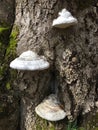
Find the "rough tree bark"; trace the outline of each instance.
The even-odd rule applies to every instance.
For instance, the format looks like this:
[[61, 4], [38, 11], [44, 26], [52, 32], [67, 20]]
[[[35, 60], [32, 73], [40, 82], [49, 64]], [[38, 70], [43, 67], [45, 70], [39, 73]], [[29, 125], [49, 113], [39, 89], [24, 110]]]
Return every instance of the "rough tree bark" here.
[[[59, 0], [52, 0], [54, 1], [46, 0], [20, 0], [22, 1], [17, 0], [16, 14], [16, 18], [15, 23], [19, 28], [19, 32], [17, 48], [17, 53], [18, 55], [27, 50], [32, 50], [42, 55], [46, 56], [51, 65], [49, 70], [46, 70], [42, 72], [19, 72], [18, 81], [18, 86], [21, 91], [22, 95], [21, 104], [22, 109], [21, 114], [22, 112], [21, 121], [21, 130], [31, 130], [35, 128], [36, 124], [36, 119], [34, 115], [34, 109], [37, 104], [41, 102], [43, 98], [46, 96], [49, 89], [52, 94], [58, 89], [57, 93], [59, 97], [59, 100], [63, 103], [65, 111], [69, 120], [75, 120], [81, 113], [84, 114], [89, 112], [95, 105], [95, 100], [97, 97], [97, 86], [96, 82], [97, 78], [96, 77], [98, 73], [98, 60], [97, 62], [98, 55], [97, 50], [98, 52], [98, 46], [97, 42], [98, 38], [98, 27], [97, 2], [92, 0], [91, 1], [87, 0], [84, 5], [81, 1], [73, 0], [69, 1]], [[55, 17], [56, 19], [58, 12], [63, 8], [67, 8], [78, 20], [78, 25], [65, 29], [60, 29], [52, 28], [52, 22]]]
[[[21, 107], [20, 114], [21, 112], [20, 121], [21, 119], [20, 128], [22, 130], [38, 130], [43, 128], [49, 130], [53, 127], [49, 121], [46, 126], [43, 126], [44, 121], [38, 118], [34, 112], [35, 106], [39, 104], [45, 97], [51, 93], [56, 93], [64, 107], [66, 114], [69, 121], [73, 121], [79, 116], [87, 113], [92, 110], [95, 106], [95, 101], [98, 100], [98, 56], [98, 42], [97, 44], [98, 38], [98, 25], [97, 27], [98, 21], [98, 3], [93, 0], [80, 1], [80, 0], [66, 0], [16, 0], [16, 17], [14, 25], [18, 27], [19, 31], [17, 46], [17, 55], [19, 55], [23, 52], [29, 50], [35, 51], [40, 55], [44, 55], [50, 63], [50, 68], [44, 71], [34, 72], [30, 71], [17, 71], [17, 78], [14, 82], [14, 90], [18, 91], [21, 98]], [[52, 23], [53, 19], [57, 17], [59, 11], [64, 8], [67, 8], [78, 20], [78, 24], [74, 26], [70, 27], [66, 29], [62, 29], [52, 28]], [[65, 121], [56, 123], [55, 128], [53, 129], [60, 130], [64, 130]]]

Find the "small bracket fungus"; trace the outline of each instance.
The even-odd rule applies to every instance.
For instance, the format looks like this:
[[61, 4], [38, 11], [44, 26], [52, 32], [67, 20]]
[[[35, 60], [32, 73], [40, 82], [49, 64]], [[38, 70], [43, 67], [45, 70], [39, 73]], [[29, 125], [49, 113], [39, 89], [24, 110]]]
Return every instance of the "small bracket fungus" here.
[[62, 28], [66, 28], [72, 25], [78, 24], [76, 23], [78, 22], [77, 19], [72, 16], [70, 12], [65, 9], [61, 9], [63, 10], [57, 14], [59, 14], [58, 18], [53, 20], [53, 24], [52, 25], [53, 27]]
[[56, 121], [64, 119], [66, 117], [66, 113], [64, 111], [61, 107], [61, 105], [59, 101], [58, 102], [57, 98], [55, 94], [51, 94], [48, 98], [43, 100], [43, 102], [38, 105], [35, 109], [35, 112], [41, 117], [47, 120], [52, 121]]
[[44, 56], [40, 56], [36, 54], [36, 53], [29, 50], [29, 51], [24, 52], [17, 58], [10, 63], [10, 67], [14, 69], [23, 70], [29, 70], [33, 71], [38, 70], [43, 70], [49, 68], [49, 63], [47, 62], [45, 57]]

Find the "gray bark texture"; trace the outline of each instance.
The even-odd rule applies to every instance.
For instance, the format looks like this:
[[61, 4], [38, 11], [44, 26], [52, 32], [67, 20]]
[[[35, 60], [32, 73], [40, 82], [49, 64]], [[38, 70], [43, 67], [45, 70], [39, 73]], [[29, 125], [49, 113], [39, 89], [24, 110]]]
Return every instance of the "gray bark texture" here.
[[[43, 126], [46, 122], [38, 117], [35, 113], [35, 107], [47, 96], [52, 93], [56, 93], [58, 95], [58, 99], [62, 103], [64, 111], [66, 112], [66, 117], [67, 118], [62, 121], [54, 123], [54, 130], [65, 130], [66, 119], [72, 121], [76, 120], [78, 117], [86, 114], [94, 109], [96, 100], [98, 100], [98, 3], [93, 0], [82, 0], [84, 1], [76, 0], [60, 0], [16, 0], [16, 6], [15, 19], [14, 26], [17, 26], [19, 30], [19, 34], [17, 38], [17, 56], [18, 56], [25, 51], [30, 50], [34, 51], [38, 54], [46, 57], [50, 64], [50, 68], [46, 70], [40, 71], [17, 71], [17, 78], [14, 82], [13, 86], [14, 90], [19, 96], [21, 100], [20, 103], [20, 119], [19, 117], [20, 125], [20, 130], [44, 130], [51, 130], [52, 126], [51, 122], [47, 122], [47, 126]], [[78, 24], [65, 29], [52, 28], [52, 21], [58, 16], [58, 12], [62, 10], [64, 7], [71, 12], [73, 16], [78, 19]], [[8, 129], [11, 130], [17, 130], [15, 129]], [[6, 128], [1, 130], [7, 130]]]
[[13, 25], [15, 13], [15, 0], [9, 1], [11, 0], [0, 0], [0, 25], [3, 24], [7, 24], [11, 26], [12, 25]]
[[[52, 0], [54, 1], [46, 0], [23, 0], [19, 1], [17, 0], [16, 14], [16, 18], [15, 23], [19, 28], [20, 32], [18, 37], [17, 52], [18, 55], [27, 50], [32, 50], [36, 52], [40, 55], [44, 55], [50, 63], [50, 67], [47, 71], [33, 72], [20, 72], [19, 77], [18, 76], [19, 81], [18, 85], [21, 89], [23, 94], [22, 101], [22, 114], [25, 116], [21, 116], [22, 123], [21, 127], [22, 130], [26, 129], [27, 130], [33, 130], [35, 118], [33, 118], [34, 107], [42, 100], [49, 90], [54, 93], [54, 92], [58, 94], [59, 99], [62, 103], [65, 111], [69, 120], [74, 120], [81, 114], [87, 113], [93, 109], [95, 104], [95, 100], [97, 97], [97, 85], [96, 83], [98, 71], [98, 42], [97, 44], [98, 38], [98, 16], [97, 3], [94, 1], [86, 1], [84, 6], [82, 2], [75, 0], [68, 1], [60, 0]], [[67, 8], [78, 20], [78, 25], [65, 29], [60, 29], [52, 28], [52, 21], [57, 17], [58, 13], [62, 8]]]
[[[57, 93], [60, 101], [62, 102], [65, 111], [69, 120], [74, 120], [80, 113], [84, 114], [89, 112], [94, 106], [95, 100], [97, 97], [97, 84], [98, 62], [97, 57], [98, 59], [98, 47], [97, 43], [98, 39], [98, 14], [96, 4], [91, 1], [86, 1], [85, 5], [79, 1], [71, 0], [70, 2], [62, 0], [52, 0], [54, 1], [46, 0], [33, 0], [35, 1], [27, 0], [20, 0], [22, 1], [17, 0], [16, 14], [16, 18], [15, 23], [19, 28], [19, 32], [17, 48], [17, 53], [18, 55], [27, 50], [32, 50], [36, 52], [40, 55], [44, 55], [50, 63], [50, 67], [48, 70], [37, 72], [19, 72], [18, 81], [19, 89], [21, 89], [22, 97], [21, 104], [22, 102], [21, 130], [33, 130], [35, 126], [36, 120], [34, 114], [34, 109], [36, 105], [40, 103], [45, 96], [49, 94], [49, 89], [51, 93]], [[78, 25], [65, 29], [60, 29], [52, 28], [52, 23], [53, 19], [57, 17], [58, 13], [62, 8], [67, 8], [78, 20]]]

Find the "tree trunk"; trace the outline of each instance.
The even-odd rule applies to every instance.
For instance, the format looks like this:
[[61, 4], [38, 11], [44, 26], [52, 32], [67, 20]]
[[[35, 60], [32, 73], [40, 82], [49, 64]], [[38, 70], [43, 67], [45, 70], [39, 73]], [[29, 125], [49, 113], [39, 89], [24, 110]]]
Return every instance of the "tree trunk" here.
[[[50, 63], [50, 68], [46, 70], [42, 71], [17, 71], [17, 79], [14, 83], [14, 89], [20, 92], [21, 102], [21, 118], [20, 129], [23, 130], [41, 130], [39, 129], [49, 130], [53, 128], [56, 130], [65, 130], [66, 120], [51, 124], [51, 122], [46, 122], [38, 117], [35, 113], [35, 107], [47, 96], [52, 93], [56, 93], [59, 99], [63, 106], [66, 113], [66, 117], [70, 121], [74, 121], [80, 116], [87, 113], [92, 110], [95, 106], [95, 101], [98, 100], [98, 79], [97, 81], [98, 73], [98, 43], [97, 45], [98, 37], [98, 12], [97, 8], [98, 4], [96, 1], [92, 0], [83, 1], [73, 0], [69, 1], [59, 0], [16, 0], [16, 17], [14, 25], [18, 27], [19, 31], [17, 46], [17, 55], [19, 55], [23, 52], [29, 50], [35, 51], [38, 55], [44, 55]], [[72, 14], [72, 15], [78, 19], [78, 24], [65, 29], [52, 28], [52, 23], [53, 19], [57, 18], [59, 11], [64, 8], [68, 9]]]

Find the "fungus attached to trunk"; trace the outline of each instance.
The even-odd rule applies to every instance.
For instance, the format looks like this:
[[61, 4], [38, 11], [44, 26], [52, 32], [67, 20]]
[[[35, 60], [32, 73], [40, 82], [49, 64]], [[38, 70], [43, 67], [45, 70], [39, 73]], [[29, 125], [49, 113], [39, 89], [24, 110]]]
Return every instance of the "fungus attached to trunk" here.
[[24, 52], [17, 58], [10, 63], [10, 67], [14, 69], [23, 70], [29, 70], [33, 71], [38, 70], [43, 70], [49, 68], [49, 64], [44, 56], [40, 56], [36, 54], [36, 53], [29, 50], [29, 51]]
[[51, 94], [48, 98], [44, 99], [42, 103], [41, 103], [35, 108], [35, 112], [41, 117], [47, 120], [52, 121], [56, 121], [64, 119], [66, 117], [66, 113], [64, 111], [61, 107], [61, 105], [59, 101], [58, 102], [57, 98], [55, 94]]
[[66, 28], [72, 25], [78, 24], [76, 23], [78, 22], [77, 19], [72, 16], [70, 12], [65, 9], [61, 9], [63, 10], [57, 14], [59, 14], [58, 18], [53, 20], [53, 24], [52, 25], [53, 27], [62, 28]]

